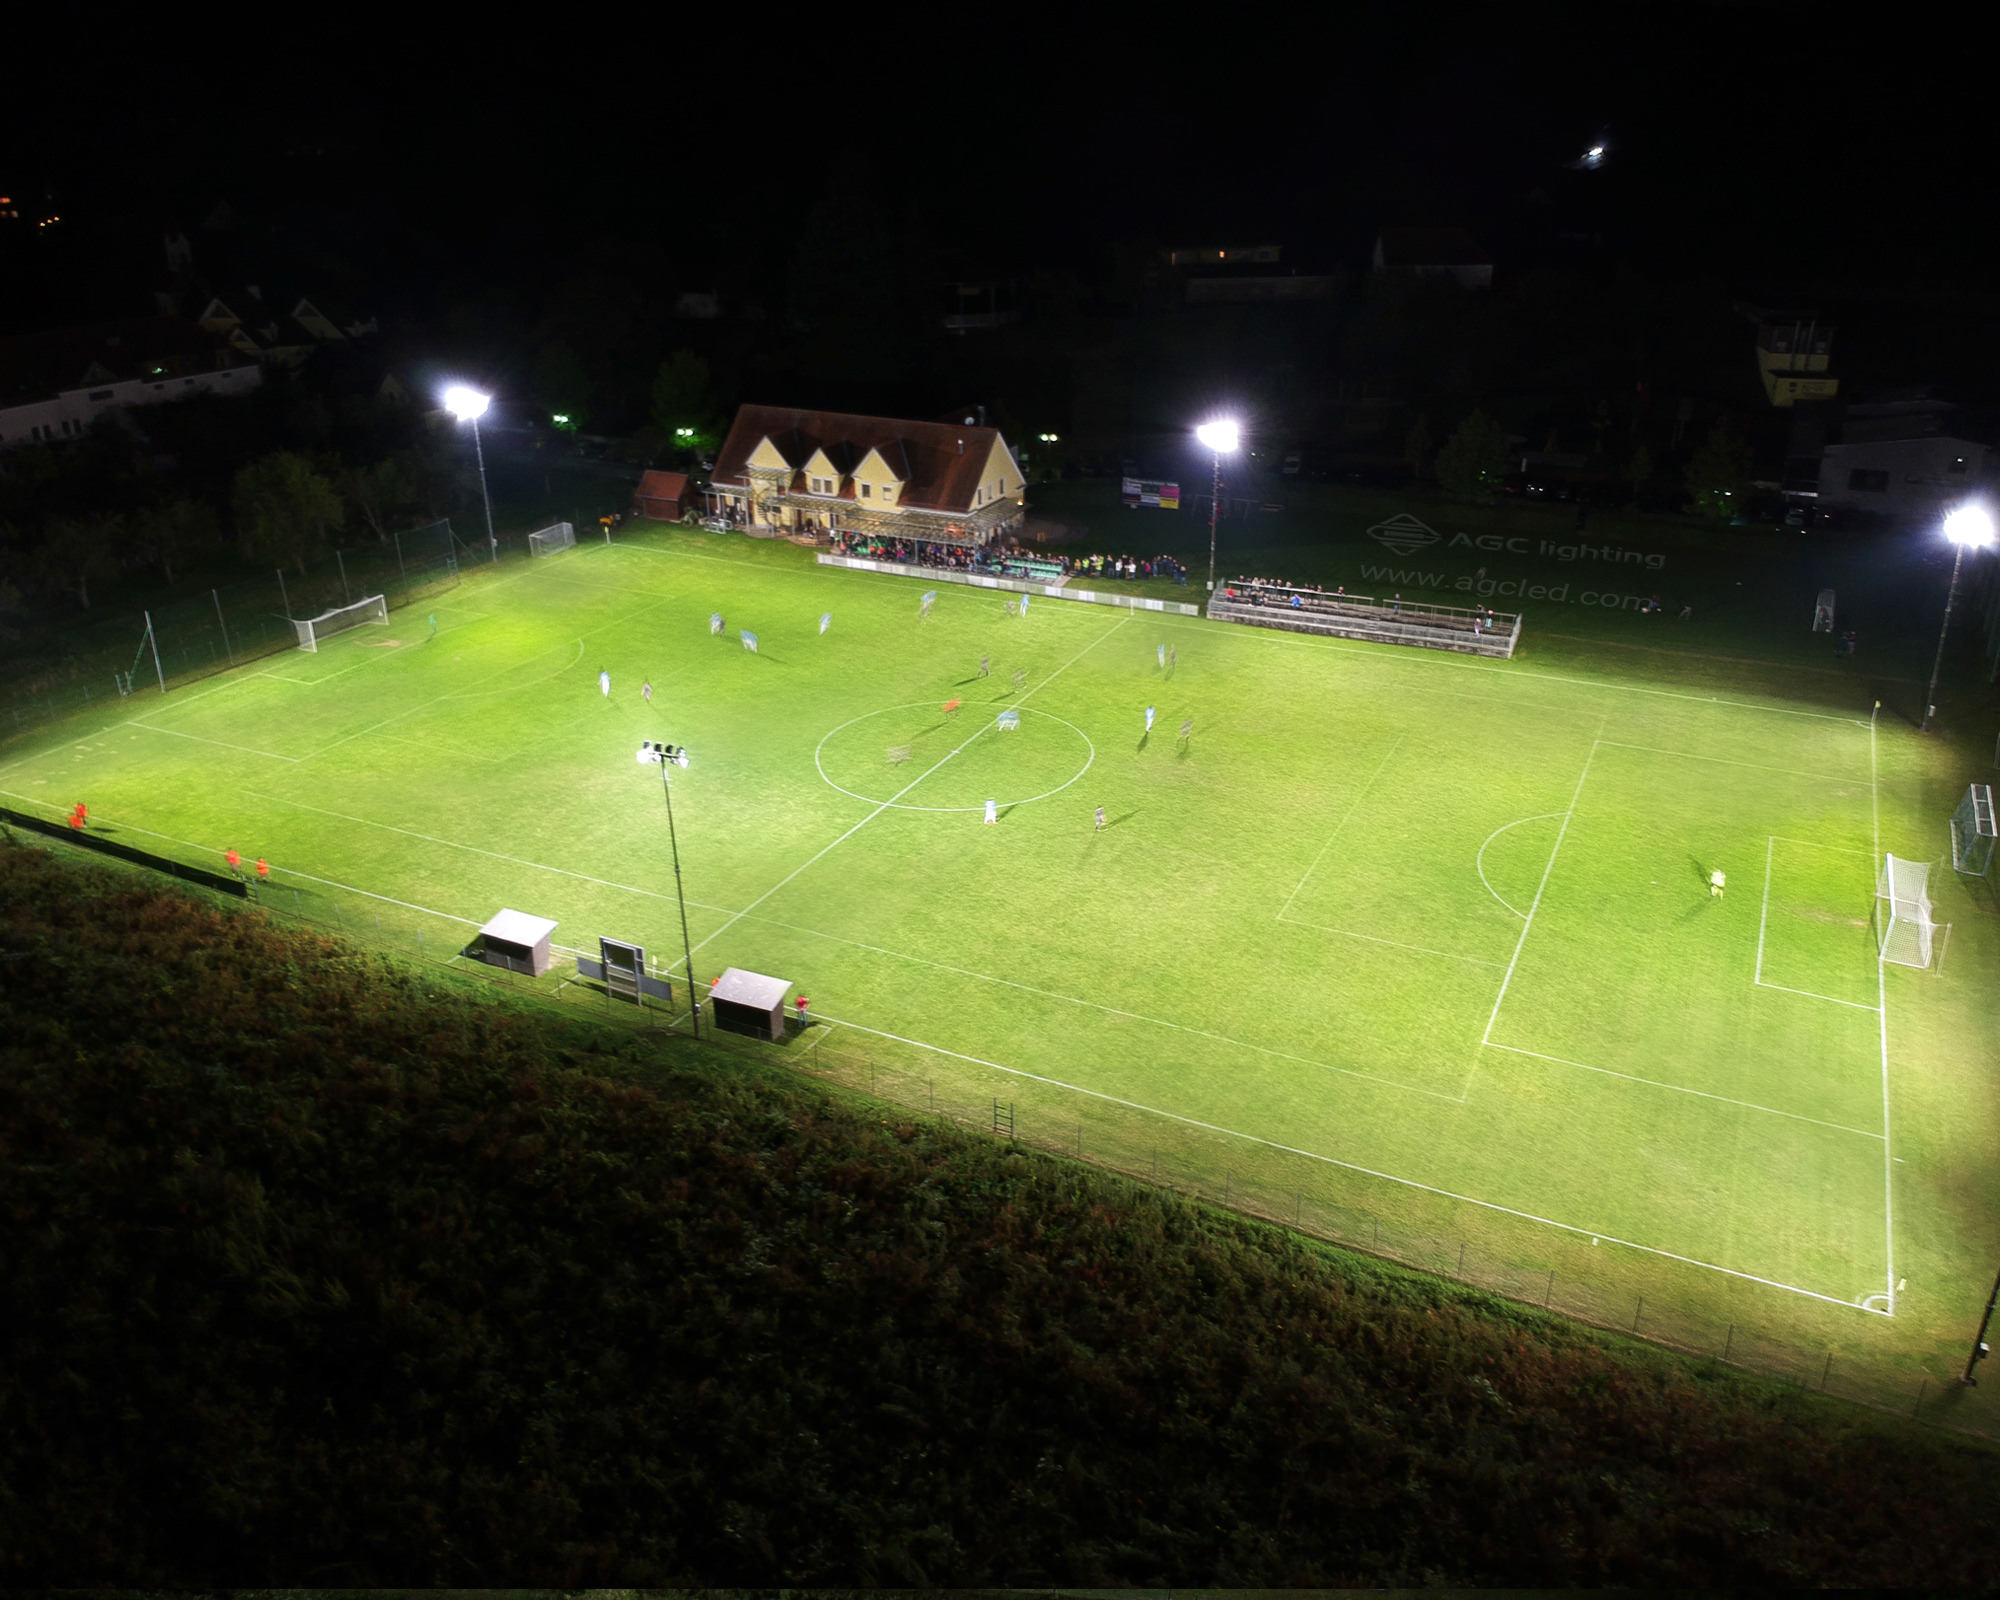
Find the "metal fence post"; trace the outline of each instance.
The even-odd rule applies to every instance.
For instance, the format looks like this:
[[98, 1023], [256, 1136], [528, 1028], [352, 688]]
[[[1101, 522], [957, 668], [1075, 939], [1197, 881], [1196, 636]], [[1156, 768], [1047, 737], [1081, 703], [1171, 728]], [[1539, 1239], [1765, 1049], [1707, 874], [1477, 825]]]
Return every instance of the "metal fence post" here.
[[1911, 1415], [1913, 1420], [1917, 1419], [1918, 1413], [1923, 1399], [1927, 1391], [1928, 1380], [1926, 1376], [1920, 1387], [1919, 1395], [1913, 1406]]
[[1379, 1249], [1380, 1219], [1377, 1215], [1373, 1220], [1373, 1243], [1372, 1248]]
[[1643, 1307], [1643, 1297], [1639, 1297], [1635, 1309], [1635, 1316], [1633, 1326], [1633, 1332], [1637, 1332]]
[[1458, 1263], [1457, 1276], [1462, 1279], [1464, 1276], [1464, 1266], [1467, 1247], [1466, 1243], [1462, 1241]]
[[1296, 1193], [1295, 1210], [1295, 1227], [1300, 1226], [1302, 1222], [1302, 1190]]
[[1552, 1304], [1553, 1288], [1556, 1273], [1551, 1269], [1547, 1290], [1545, 1294], [1545, 1310], [1549, 1309]]
[[217, 612], [219, 625], [225, 646], [225, 652], [233, 669], [234, 664], [233, 650], [228, 636], [226, 622], [220, 602], [219, 595], [219, 589], [212, 589], [212, 594]]
[[336, 560], [342, 584], [344, 605], [351, 603], [351, 596], [345, 574], [344, 567], [344, 559], [341, 552], [336, 548]]
[[1721, 1358], [1724, 1362], [1729, 1360], [1731, 1350], [1733, 1346], [1733, 1323], [1729, 1328], [1726, 1336], [1725, 1349]]
[[1830, 1369], [1833, 1351], [1829, 1351], [1824, 1365], [1822, 1379], [1822, 1392], [1825, 1392], [1830, 1374]]
[[392, 534], [398, 559], [400, 576], [407, 580], [407, 572], [400, 546], [400, 533]]

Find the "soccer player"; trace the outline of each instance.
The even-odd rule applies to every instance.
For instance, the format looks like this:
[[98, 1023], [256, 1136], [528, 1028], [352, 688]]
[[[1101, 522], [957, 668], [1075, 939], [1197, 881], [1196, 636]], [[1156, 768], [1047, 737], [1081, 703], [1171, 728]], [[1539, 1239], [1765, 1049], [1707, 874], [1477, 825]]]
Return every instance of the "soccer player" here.
[[1156, 660], [1160, 668], [1164, 670], [1166, 663], [1166, 647], [1164, 643], [1156, 645]]
[[1177, 646], [1168, 648], [1167, 664], [1170, 671], [1174, 670], [1177, 666]]
[[435, 613], [428, 614], [429, 634], [430, 638], [435, 638], [438, 632], [438, 628], [437, 619]]
[[1095, 831], [1102, 831], [1106, 825], [1106, 821], [1104, 808], [1100, 804], [1095, 810]]
[[979, 675], [983, 678], [990, 675], [990, 657], [982, 655], [979, 666]]
[[807, 1027], [809, 1020], [809, 999], [801, 994], [795, 1001], [798, 1022], [801, 1028]]
[[1026, 675], [1024, 669], [1016, 669], [1013, 675], [1013, 684], [1017, 691], [1021, 690], [1025, 685]]
[[997, 824], [997, 802], [991, 798], [984, 802], [984, 814], [983, 821], [987, 824]]
[[650, 681], [648, 680], [642, 683], [642, 697], [649, 706], [652, 696], [652, 692]]
[[610, 676], [607, 669], [601, 669], [598, 679], [601, 692], [608, 700], [610, 693]]
[[1153, 727], [1155, 718], [1155, 707], [1149, 705], [1145, 710], [1145, 730], [1149, 735]]
[[1721, 869], [1714, 869], [1709, 876], [1709, 884], [1711, 892], [1711, 898], [1718, 898], [1723, 895], [1727, 877]]
[[80, 831], [85, 827], [86, 817], [85, 809], [82, 803], [78, 804], [67, 820], [72, 831]]
[[944, 703], [943, 710], [947, 715], [955, 715], [960, 708], [961, 702], [958, 698], [953, 698]]
[[268, 883], [270, 879], [270, 866], [267, 859], [259, 857], [255, 864], [256, 877], [259, 883]]
[[234, 876], [241, 878], [241, 855], [233, 846], [225, 851], [225, 860]]
[[1186, 743], [1191, 742], [1192, 726], [1192, 717], [1185, 718], [1180, 728], [1179, 738], [1181, 742]]

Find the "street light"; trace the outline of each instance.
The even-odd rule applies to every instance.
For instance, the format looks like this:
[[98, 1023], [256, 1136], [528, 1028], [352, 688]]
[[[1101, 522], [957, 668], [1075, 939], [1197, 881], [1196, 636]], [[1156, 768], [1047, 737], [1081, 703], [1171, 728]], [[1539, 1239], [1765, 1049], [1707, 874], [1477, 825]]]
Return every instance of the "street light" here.
[[1981, 548], [1994, 543], [1996, 534], [1992, 515], [1981, 504], [1969, 503], [1955, 509], [1944, 518], [1943, 531], [1956, 548], [1951, 579], [1921, 729], [1929, 732], [1934, 714], [1947, 633], [1958, 590], [1962, 559], [1967, 548]]
[[699, 1039], [699, 1000], [694, 973], [671, 802], [670, 768], [677, 766], [685, 770], [689, 764], [689, 754], [685, 747], [655, 741], [641, 740], [636, 759], [640, 764], [657, 763], [661, 769], [676, 882], [676, 893], [680, 908], [692, 1021], [695, 1037]]
[[1220, 473], [1222, 455], [1234, 453], [1239, 447], [1239, 426], [1234, 420], [1218, 419], [1199, 425], [1195, 431], [1197, 440], [1212, 453], [1214, 465], [1210, 525], [1210, 552], [1208, 589], [1211, 595], [1215, 587], [1216, 544], [1216, 528], [1222, 485]]
[[459, 421], [472, 423], [491, 558], [497, 560], [497, 544], [483, 464], [483, 451], [477, 421], [489, 410], [490, 396], [462, 384], [448, 387], [442, 396], [444, 405]]

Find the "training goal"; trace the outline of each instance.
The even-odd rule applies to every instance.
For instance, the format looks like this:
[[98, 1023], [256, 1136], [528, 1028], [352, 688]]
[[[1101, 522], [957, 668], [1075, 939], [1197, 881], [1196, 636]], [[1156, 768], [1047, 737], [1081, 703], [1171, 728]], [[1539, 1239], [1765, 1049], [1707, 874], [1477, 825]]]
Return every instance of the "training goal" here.
[[1954, 869], [1962, 874], [1984, 876], [1990, 870], [1996, 838], [1996, 824], [1990, 785], [1974, 784], [1969, 786], [1951, 820], [1951, 835]]
[[320, 641], [332, 635], [362, 624], [387, 625], [389, 619], [385, 596], [378, 595], [329, 611], [313, 619], [292, 621], [298, 636], [299, 648], [306, 651], [317, 651]]
[[1927, 893], [1928, 865], [1899, 859], [1892, 854], [1886, 856], [1877, 891], [1877, 918], [1881, 960], [1918, 968], [1931, 966], [1934, 927], [1931, 902]]
[[549, 556], [574, 546], [576, 541], [572, 524], [564, 521], [530, 533], [527, 538], [531, 556], [538, 557]]

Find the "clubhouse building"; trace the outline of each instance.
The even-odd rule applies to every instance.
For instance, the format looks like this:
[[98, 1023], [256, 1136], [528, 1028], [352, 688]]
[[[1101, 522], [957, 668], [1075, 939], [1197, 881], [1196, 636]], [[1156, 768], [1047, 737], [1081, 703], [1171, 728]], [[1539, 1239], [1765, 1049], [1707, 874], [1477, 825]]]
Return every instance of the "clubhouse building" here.
[[710, 515], [751, 533], [896, 539], [969, 548], [982, 546], [1024, 520], [1022, 471], [997, 429], [965, 423], [911, 421], [748, 405], [741, 407], [717, 456], [706, 493]]

